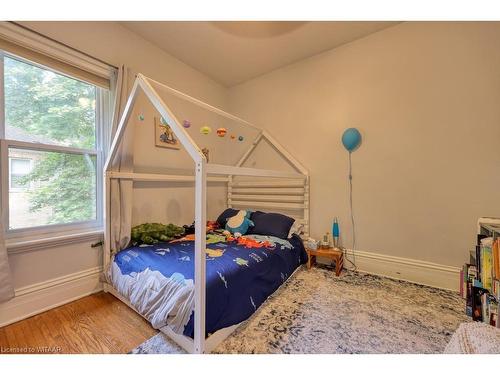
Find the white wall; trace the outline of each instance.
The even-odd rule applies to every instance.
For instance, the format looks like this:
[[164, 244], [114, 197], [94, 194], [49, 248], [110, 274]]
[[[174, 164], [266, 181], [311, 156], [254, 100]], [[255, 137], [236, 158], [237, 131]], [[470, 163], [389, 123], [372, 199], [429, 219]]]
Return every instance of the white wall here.
[[[23, 25], [116, 66], [126, 63], [134, 72], [139, 72], [218, 107], [227, 108], [227, 90], [202, 74], [169, 55], [117, 23], [113, 22], [22, 22]], [[22, 317], [31, 312], [40, 311], [68, 300], [98, 289], [98, 269], [102, 264], [100, 248], [90, 248], [91, 240], [85, 242], [48, 248], [34, 249], [28, 252], [13, 253], [9, 255], [16, 290], [20, 293], [28, 293], [0, 306], [0, 325]], [[140, 186], [135, 193], [134, 222], [138, 223], [142, 220], [171, 220], [179, 224], [189, 223], [192, 219], [192, 215], [187, 215], [193, 197], [190, 188], [177, 189], [177, 193], [161, 188], [151, 189]], [[148, 164], [156, 158], [153, 133], [145, 134], [138, 139], [136, 147], [143, 152], [139, 156], [139, 164]], [[139, 105], [136, 113], [145, 113], [148, 120], [152, 120], [154, 114], [151, 108]], [[156, 205], [151, 200], [163, 198], [170, 197], [166, 204]], [[134, 118], [136, 128], [141, 126], [139, 134], [143, 133], [144, 123], [153, 126], [148, 121], [138, 124]], [[222, 196], [225, 191], [220, 185], [214, 190]], [[178, 155], [184, 151], [170, 151], [165, 155]], [[214, 199], [214, 206], [222, 203], [221, 199]], [[33, 294], [28, 298], [29, 292], [33, 292], [41, 297], [37, 299]], [[216, 215], [217, 206], [210, 215]]]
[[500, 133], [500, 23], [438, 23], [403, 23], [338, 48], [285, 67], [230, 89], [230, 111], [267, 129], [311, 171], [311, 234], [317, 238], [331, 229], [332, 217], [340, 216], [344, 245], [351, 247], [351, 228], [348, 209], [347, 154], [340, 142], [342, 131], [350, 126], [359, 128], [363, 136], [363, 146], [353, 154], [354, 211], [357, 225], [357, 248], [364, 251], [458, 267], [468, 258], [468, 250], [474, 248], [476, 221], [479, 216], [500, 216], [500, 202], [498, 198], [500, 154], [499, 142]]

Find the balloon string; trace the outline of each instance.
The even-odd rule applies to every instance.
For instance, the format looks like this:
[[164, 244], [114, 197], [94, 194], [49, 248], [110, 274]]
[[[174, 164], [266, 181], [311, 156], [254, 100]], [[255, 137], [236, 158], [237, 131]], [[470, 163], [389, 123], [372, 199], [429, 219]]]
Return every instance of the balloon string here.
[[348, 259], [347, 259], [354, 267], [354, 272], [357, 269], [355, 255], [356, 244], [355, 227], [355, 221], [353, 213], [353, 196], [352, 173], [352, 169], [351, 152], [349, 152], [349, 158], [348, 156], [349, 164], [349, 171], [348, 175], [349, 181], [349, 196], [350, 212], [352, 228], [352, 250], [353, 262]]

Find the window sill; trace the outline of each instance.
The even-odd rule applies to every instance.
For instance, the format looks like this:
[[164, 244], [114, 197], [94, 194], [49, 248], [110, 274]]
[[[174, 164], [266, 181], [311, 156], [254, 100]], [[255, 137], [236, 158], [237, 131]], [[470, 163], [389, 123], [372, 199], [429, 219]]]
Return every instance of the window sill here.
[[6, 245], [8, 254], [15, 254], [40, 250], [43, 249], [68, 245], [78, 243], [96, 241], [102, 241], [103, 237], [103, 229], [93, 229], [95, 230], [90, 230], [68, 233], [54, 236], [38, 238], [11, 239], [6, 241]]

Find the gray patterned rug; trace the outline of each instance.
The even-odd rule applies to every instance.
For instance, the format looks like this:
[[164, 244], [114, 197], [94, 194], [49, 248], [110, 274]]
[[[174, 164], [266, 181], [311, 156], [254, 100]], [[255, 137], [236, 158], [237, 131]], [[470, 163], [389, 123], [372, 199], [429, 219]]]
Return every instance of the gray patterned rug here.
[[[458, 325], [468, 320], [464, 312], [464, 302], [457, 293], [357, 272], [345, 271], [337, 278], [333, 271], [321, 268], [314, 268], [310, 270], [301, 269], [276, 293], [267, 300], [250, 319], [243, 324], [229, 337], [216, 348], [215, 353], [441, 353]], [[135, 349], [131, 353], [184, 353], [182, 349], [160, 332]]]

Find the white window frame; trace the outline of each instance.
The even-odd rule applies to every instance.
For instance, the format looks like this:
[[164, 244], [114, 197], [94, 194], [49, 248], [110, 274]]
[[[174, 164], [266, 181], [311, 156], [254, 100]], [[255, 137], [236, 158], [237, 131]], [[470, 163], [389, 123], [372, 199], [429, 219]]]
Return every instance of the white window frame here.
[[[2, 210], [1, 216], [8, 240], [17, 240], [35, 237], [44, 237], [48, 238], [67, 233], [85, 232], [91, 230], [102, 230], [103, 226], [103, 176], [102, 172], [106, 155], [106, 150], [103, 144], [104, 140], [105, 124], [109, 122], [110, 94], [108, 90], [96, 86], [96, 128], [95, 132], [96, 142], [95, 149], [86, 149], [5, 139], [5, 108], [4, 85], [4, 56], [12, 58], [46, 70], [50, 70], [57, 74], [77, 79], [61, 72], [0, 50], [0, 185], [2, 189], [0, 200]], [[53, 224], [14, 229], [9, 229], [9, 205], [10, 169], [8, 152], [10, 147], [38, 151], [47, 151], [69, 153], [81, 155], [90, 155], [96, 157], [96, 219], [92, 220], [59, 224]]]
[[30, 164], [30, 170], [32, 170], [33, 166], [33, 160], [29, 158], [25, 157], [9, 157], [9, 192], [24, 192], [28, 190], [31, 186], [31, 182], [29, 186], [28, 186], [20, 188], [16, 187], [12, 187], [12, 172], [11, 174], [12, 168], [12, 161], [15, 160], [25, 160], [29, 162]]

